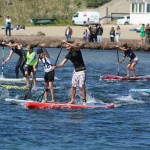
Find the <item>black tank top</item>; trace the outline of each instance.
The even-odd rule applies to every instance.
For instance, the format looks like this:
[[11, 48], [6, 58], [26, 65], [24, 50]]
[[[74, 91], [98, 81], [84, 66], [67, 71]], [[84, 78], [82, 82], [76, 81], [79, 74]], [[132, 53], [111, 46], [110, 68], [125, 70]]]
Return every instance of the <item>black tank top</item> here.
[[72, 49], [65, 57], [65, 58], [70, 60], [73, 64], [75, 68], [76, 71], [81, 71], [86, 69], [83, 59], [82, 54], [80, 50], [74, 50]]
[[124, 52], [125, 56], [126, 57], [130, 57], [132, 61], [136, 56], [135, 53], [129, 48]]
[[12, 51], [17, 54], [21, 57], [23, 58], [25, 55], [25, 51], [24, 53], [22, 49], [18, 49], [17, 47], [14, 48], [12, 48]]

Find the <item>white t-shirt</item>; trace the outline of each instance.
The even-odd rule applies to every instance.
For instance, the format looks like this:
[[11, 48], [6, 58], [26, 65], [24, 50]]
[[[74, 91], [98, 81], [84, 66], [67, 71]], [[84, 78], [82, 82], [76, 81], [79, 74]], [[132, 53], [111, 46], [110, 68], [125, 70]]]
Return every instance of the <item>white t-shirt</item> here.
[[40, 60], [40, 62], [41, 60], [44, 65], [44, 72], [49, 72], [53, 70], [52, 68], [52, 64], [50, 58], [48, 58], [45, 56], [46, 57]]
[[7, 17], [6, 21], [6, 25], [9, 23], [11, 23], [11, 19], [10, 18], [8, 19]]

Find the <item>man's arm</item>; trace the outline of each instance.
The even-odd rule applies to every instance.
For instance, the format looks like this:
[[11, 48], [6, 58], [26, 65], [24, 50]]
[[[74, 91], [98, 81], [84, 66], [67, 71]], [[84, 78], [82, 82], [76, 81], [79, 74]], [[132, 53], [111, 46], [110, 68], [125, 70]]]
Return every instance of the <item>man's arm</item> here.
[[19, 45], [16, 43], [13, 44], [9, 43], [8, 44], [4, 42], [1, 43], [4, 45], [10, 47], [15, 47]]
[[2, 61], [2, 64], [6, 64], [8, 60], [12, 57], [13, 53], [13, 51], [11, 49], [9, 55], [6, 59], [6, 61], [5, 59], [3, 63]]
[[63, 61], [56, 66], [54, 66], [54, 70], [56, 68], [59, 68], [63, 66], [67, 61], [66, 57]]

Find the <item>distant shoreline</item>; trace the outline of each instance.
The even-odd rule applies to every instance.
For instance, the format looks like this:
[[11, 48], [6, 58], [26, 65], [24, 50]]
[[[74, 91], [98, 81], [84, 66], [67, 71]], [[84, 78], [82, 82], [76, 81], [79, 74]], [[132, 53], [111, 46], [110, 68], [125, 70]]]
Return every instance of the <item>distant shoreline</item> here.
[[[46, 27], [27, 27], [25, 28], [27, 29], [18, 31], [16, 30], [12, 31], [12, 36], [5, 36], [5, 30], [1, 30], [0, 39], [0, 41], [7, 41], [11, 39], [12, 39], [16, 42], [20, 42], [21, 43], [25, 46], [28, 44], [32, 44], [35, 46], [39, 46], [37, 45], [41, 43], [45, 43], [47, 47], [52, 48], [50, 47], [55, 47], [57, 48], [61, 46], [61, 40], [66, 38], [65, 37], [64, 32], [65, 32], [66, 26], [50, 26]], [[90, 49], [107, 50], [111, 50], [116, 49], [116, 42], [112, 43], [111, 41], [110, 43], [109, 34], [110, 28], [113, 26], [116, 28], [117, 25], [105, 25], [102, 27], [104, 28], [103, 39], [102, 43], [99, 44], [95, 43], [87, 43], [83, 42], [82, 38], [84, 29], [88, 27], [80, 26], [71, 26], [73, 30], [72, 40], [76, 42], [74, 43], [79, 43], [81, 49]], [[141, 46], [139, 33], [137, 33], [134, 31], [130, 31], [128, 30], [132, 28], [137, 26], [129, 25], [122, 25], [121, 28], [121, 37], [120, 44], [125, 43], [127, 43], [133, 50], [137, 50], [150, 51], [150, 45], [142, 45]], [[44, 36], [40, 36], [38, 33], [40, 32], [46, 35]]]

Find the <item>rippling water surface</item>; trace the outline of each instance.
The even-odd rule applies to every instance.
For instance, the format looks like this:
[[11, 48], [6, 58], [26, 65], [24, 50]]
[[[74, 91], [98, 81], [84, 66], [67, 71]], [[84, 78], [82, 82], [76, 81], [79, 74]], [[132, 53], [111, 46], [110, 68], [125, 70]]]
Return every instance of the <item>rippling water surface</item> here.
[[[107, 109], [63, 110], [29, 110], [22, 106], [18, 105], [13, 105], [3, 99], [6, 97], [17, 98], [23, 98], [26, 91], [10, 90], [0, 88], [0, 140], [1, 138], [0, 149], [5, 150], [50, 150], [48, 149], [57, 150], [61, 149], [68, 150], [125, 150], [148, 150], [150, 146], [149, 142], [150, 140], [150, 97], [149, 93], [130, 93], [129, 90], [133, 88], [150, 88], [150, 81], [137, 81], [133, 82], [123, 81], [106, 81], [99, 79], [100, 76], [108, 74], [117, 75], [117, 63], [116, 51], [82, 50], [83, 55], [87, 69], [87, 98], [88, 102], [113, 102], [117, 107], [113, 109]], [[69, 98], [71, 79], [73, 68], [71, 63], [67, 62], [65, 66], [56, 70], [56, 75], [59, 80], [55, 80], [56, 95], [55, 97], [56, 101], [60, 101], [65, 102], [69, 101]], [[136, 68], [137, 75], [146, 75], [150, 74], [150, 53], [142, 52], [136, 52], [136, 53], [140, 60]], [[14, 70], [16, 61], [18, 57], [15, 54], [10, 61], [4, 66], [4, 76], [10, 78], [15, 77]], [[54, 63], [60, 49], [51, 49], [49, 52]], [[129, 60], [127, 60], [120, 65], [120, 75], [126, 76], [125, 71], [126, 65]], [[43, 76], [43, 67], [40, 63], [37, 74], [38, 78]], [[64, 49], [61, 54], [58, 63], [62, 60], [67, 53]], [[36, 97], [43, 91], [39, 91], [32, 94]], [[8, 54], [9, 50], [5, 48], [5, 59]], [[9, 83], [22, 86], [25, 84], [23, 83]], [[119, 57], [123, 57], [123, 52], [119, 50]], [[38, 86], [43, 86], [43, 83], [39, 81]], [[77, 101], [80, 101], [80, 97], [77, 96]], [[78, 90], [77, 95], [81, 95]]]

